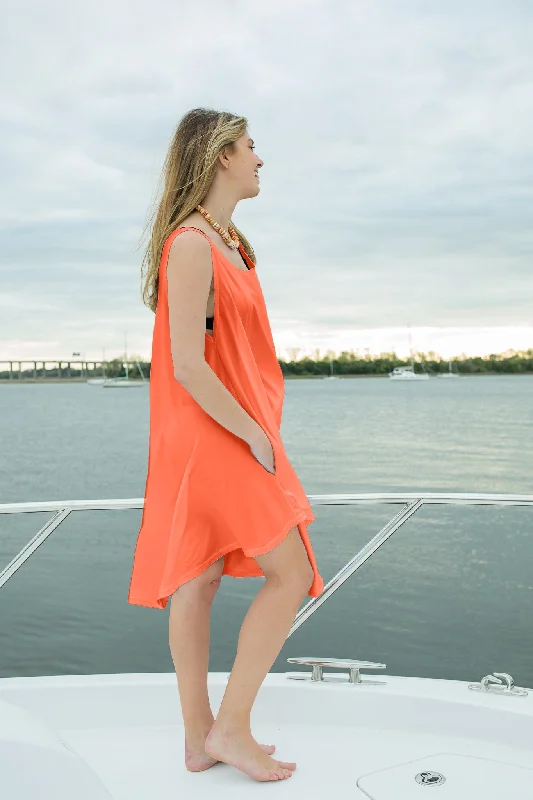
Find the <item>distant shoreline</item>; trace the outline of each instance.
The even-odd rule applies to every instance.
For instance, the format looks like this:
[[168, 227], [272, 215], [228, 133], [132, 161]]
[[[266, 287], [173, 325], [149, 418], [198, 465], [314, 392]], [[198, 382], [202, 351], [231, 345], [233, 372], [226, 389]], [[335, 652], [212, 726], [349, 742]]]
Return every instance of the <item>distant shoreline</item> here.
[[[0, 384], [4, 384], [8, 385], [56, 383], [87, 384], [87, 378], [25, 378], [21, 379], [17, 378], [0, 378]], [[478, 378], [498, 376], [503, 377], [520, 377], [533, 375], [533, 372], [509, 373], [499, 372], [472, 373], [459, 373], [460, 378]], [[333, 377], [336, 379], [344, 380], [359, 379], [385, 379], [389, 378], [388, 372], [384, 374], [359, 374], [337, 375]], [[314, 380], [329, 379], [328, 375], [286, 375], [284, 380]], [[139, 379], [129, 379], [139, 383], [143, 382]], [[430, 376], [430, 380], [438, 376]]]

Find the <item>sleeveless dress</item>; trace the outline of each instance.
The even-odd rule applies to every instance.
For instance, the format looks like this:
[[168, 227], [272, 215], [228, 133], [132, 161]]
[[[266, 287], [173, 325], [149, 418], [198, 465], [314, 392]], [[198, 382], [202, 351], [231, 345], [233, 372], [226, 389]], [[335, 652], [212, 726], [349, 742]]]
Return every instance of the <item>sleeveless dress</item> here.
[[[249, 270], [238, 269], [200, 229], [181, 227], [171, 233], [164, 244], [159, 267], [158, 299], [153, 332], [150, 383], [150, 423], [148, 465], [143, 512], [134, 555], [128, 603], [162, 609], [179, 586], [201, 574], [209, 566], [224, 556], [222, 574], [237, 578], [265, 576], [253, 557], [268, 552], [280, 543], [293, 526], [297, 526], [315, 575], [307, 595], [317, 597], [325, 588], [317, 566], [306, 526], [316, 520], [303, 488], [286, 454], [280, 433], [285, 380], [277, 359], [264, 298], [254, 264], [241, 245], [238, 249]], [[275, 470], [272, 474], [254, 457], [247, 443], [214, 420], [175, 378], [171, 351], [168, 304], [167, 264], [172, 241], [184, 230], [195, 230], [211, 244], [215, 297], [213, 332], [205, 332], [205, 360], [231, 394], [264, 431], [273, 447]]]

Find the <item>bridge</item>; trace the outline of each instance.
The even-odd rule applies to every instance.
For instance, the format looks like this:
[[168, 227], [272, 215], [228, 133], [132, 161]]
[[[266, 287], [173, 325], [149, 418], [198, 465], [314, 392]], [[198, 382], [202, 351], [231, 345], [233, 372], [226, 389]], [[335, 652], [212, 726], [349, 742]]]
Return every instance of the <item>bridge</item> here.
[[[0, 360], [0, 382], [18, 381], [61, 380], [85, 381], [90, 377], [100, 376], [105, 377], [109, 361], [105, 360], [92, 361], [88, 360], [67, 358], [68, 359], [22, 359]], [[138, 361], [120, 360], [122, 370], [135, 367]], [[112, 365], [116, 366], [117, 360], [113, 359]]]

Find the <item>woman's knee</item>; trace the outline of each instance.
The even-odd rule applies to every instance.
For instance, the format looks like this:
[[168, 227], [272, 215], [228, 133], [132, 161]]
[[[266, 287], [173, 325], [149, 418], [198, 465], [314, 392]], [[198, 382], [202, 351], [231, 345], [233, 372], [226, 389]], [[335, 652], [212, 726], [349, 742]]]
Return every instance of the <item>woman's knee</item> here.
[[175, 595], [187, 600], [201, 600], [203, 599], [212, 600], [221, 584], [221, 580], [224, 558], [222, 558], [212, 564], [199, 575], [183, 584], [176, 590]]
[[292, 588], [305, 594], [310, 587], [314, 579], [314, 572], [297, 526], [294, 526], [283, 540], [272, 550], [265, 554], [255, 557], [267, 580]]

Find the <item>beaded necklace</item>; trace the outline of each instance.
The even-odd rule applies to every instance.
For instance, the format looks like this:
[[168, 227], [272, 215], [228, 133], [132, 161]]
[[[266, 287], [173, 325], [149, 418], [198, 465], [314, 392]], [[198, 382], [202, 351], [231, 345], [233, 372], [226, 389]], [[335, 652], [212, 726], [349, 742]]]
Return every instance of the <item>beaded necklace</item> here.
[[201, 205], [197, 205], [196, 210], [198, 210], [211, 225], [221, 236], [229, 247], [232, 249], [236, 249], [240, 246], [240, 242], [236, 232], [233, 228], [229, 233], [213, 219], [210, 215]]

